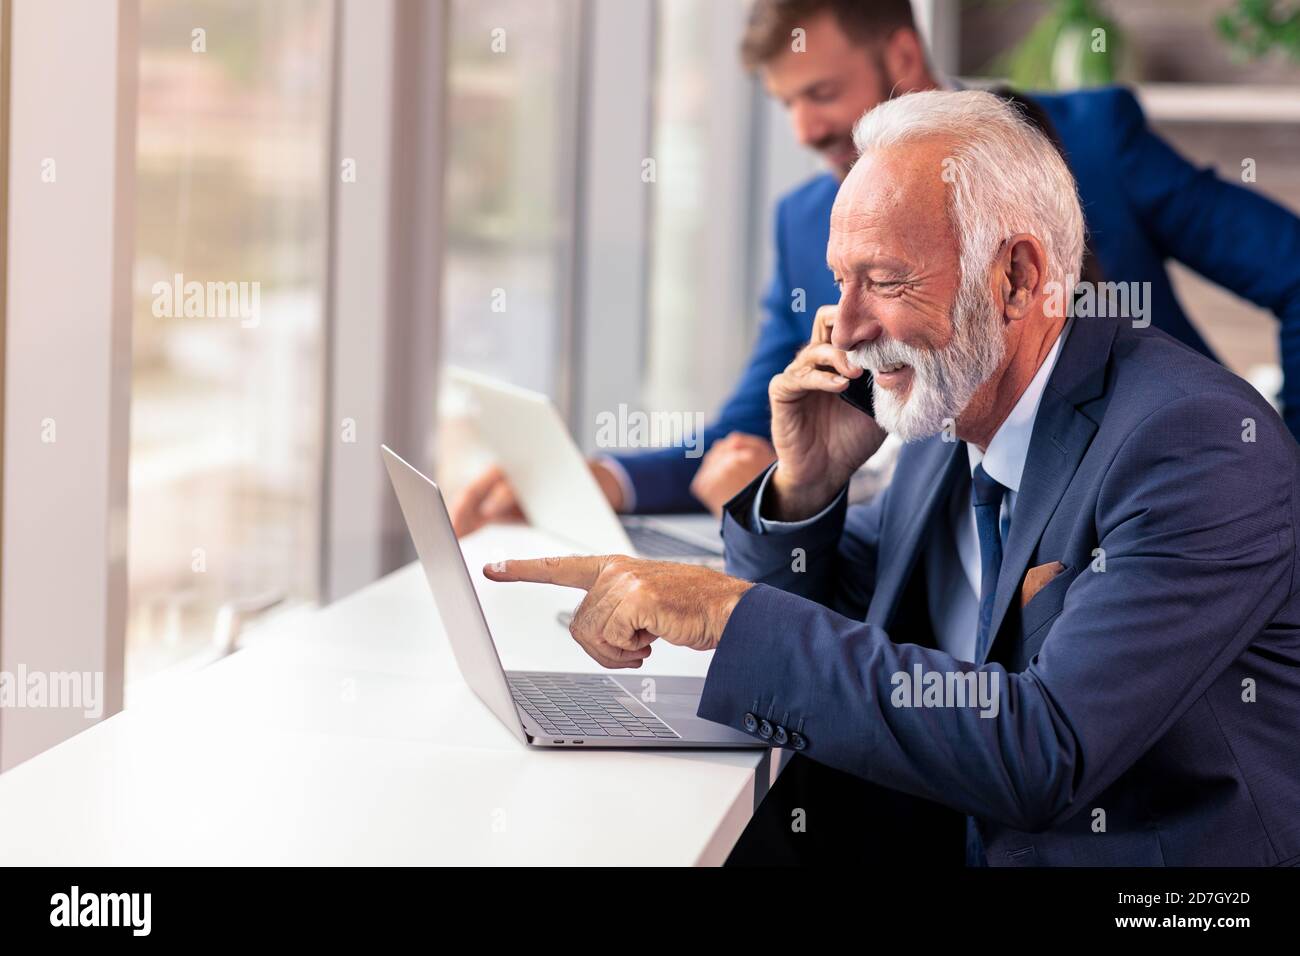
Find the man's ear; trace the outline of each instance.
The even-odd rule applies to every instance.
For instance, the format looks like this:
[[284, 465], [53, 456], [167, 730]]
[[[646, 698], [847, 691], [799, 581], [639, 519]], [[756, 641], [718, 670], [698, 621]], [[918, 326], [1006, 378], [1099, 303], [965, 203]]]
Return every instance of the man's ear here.
[[1019, 234], [1010, 238], [1004, 245], [995, 264], [998, 299], [1003, 313], [1009, 320], [1014, 321], [1024, 318], [1030, 314], [1035, 300], [1043, 288], [1046, 271], [1046, 255], [1041, 243], [1032, 235]]
[[893, 32], [885, 42], [882, 55], [887, 80], [892, 89], [893, 95], [900, 95], [926, 88], [933, 83], [929, 70], [923, 45], [916, 32], [907, 28], [899, 28]]

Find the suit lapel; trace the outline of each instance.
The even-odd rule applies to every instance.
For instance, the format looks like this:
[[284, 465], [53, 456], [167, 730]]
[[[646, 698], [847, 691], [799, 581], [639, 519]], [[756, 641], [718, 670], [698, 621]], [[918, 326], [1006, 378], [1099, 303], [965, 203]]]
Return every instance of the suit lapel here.
[[890, 534], [883, 536], [881, 553], [889, 555], [891, 560], [879, 563], [881, 568], [866, 619], [888, 630], [898, 613], [900, 602], [914, 569], [937, 509], [947, 502], [955, 475], [967, 460], [964, 442], [948, 442], [932, 437], [925, 448], [917, 448], [917, 454], [924, 457], [901, 483], [898, 471], [891, 482], [890, 495], [897, 496], [890, 506], [890, 513], [904, 516], [897, 536]]
[[1079, 408], [1104, 393], [1105, 374], [1117, 325], [1106, 319], [1076, 319], [1041, 398], [1005, 547], [994, 602], [991, 626], [994, 636], [983, 664], [991, 653], [1034, 550], [1072, 479], [1097, 430], [1097, 422]]

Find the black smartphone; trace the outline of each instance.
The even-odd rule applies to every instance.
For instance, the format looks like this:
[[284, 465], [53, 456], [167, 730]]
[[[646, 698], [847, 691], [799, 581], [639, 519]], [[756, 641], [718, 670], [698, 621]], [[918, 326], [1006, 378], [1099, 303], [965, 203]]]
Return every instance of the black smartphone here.
[[839, 393], [840, 397], [846, 402], [869, 416], [874, 417], [873, 388], [873, 377], [869, 371], [864, 370], [861, 376], [855, 379], [850, 379], [848, 386], [843, 392]]

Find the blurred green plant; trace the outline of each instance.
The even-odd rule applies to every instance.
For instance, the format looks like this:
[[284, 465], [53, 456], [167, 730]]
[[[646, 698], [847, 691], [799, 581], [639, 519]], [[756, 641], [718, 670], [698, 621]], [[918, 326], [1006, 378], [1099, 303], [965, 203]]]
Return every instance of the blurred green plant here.
[[1017, 87], [1023, 89], [1070, 89], [1114, 83], [1117, 77], [1123, 38], [1116, 24], [1104, 15], [1096, 0], [1053, 0], [1049, 8], [1021, 43], [995, 60], [991, 67], [993, 74], [1005, 76]]
[[1236, 0], [1234, 7], [1218, 16], [1216, 23], [1219, 32], [1238, 53], [1250, 59], [1258, 59], [1279, 50], [1292, 61], [1300, 62], [1300, 3], [1277, 0]]

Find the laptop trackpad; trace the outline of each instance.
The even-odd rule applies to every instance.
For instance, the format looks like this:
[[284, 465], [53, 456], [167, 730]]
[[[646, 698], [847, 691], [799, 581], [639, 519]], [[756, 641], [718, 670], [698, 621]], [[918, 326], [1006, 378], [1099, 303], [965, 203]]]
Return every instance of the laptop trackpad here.
[[647, 706], [653, 709], [660, 718], [671, 723], [671, 718], [695, 717], [699, 704], [699, 695], [685, 694], [659, 694], [655, 700], [646, 702]]

